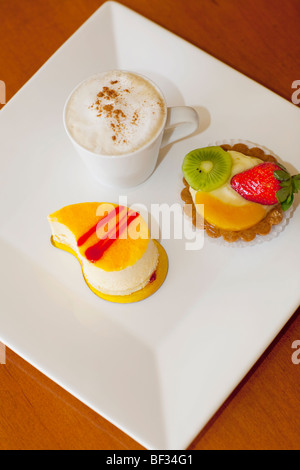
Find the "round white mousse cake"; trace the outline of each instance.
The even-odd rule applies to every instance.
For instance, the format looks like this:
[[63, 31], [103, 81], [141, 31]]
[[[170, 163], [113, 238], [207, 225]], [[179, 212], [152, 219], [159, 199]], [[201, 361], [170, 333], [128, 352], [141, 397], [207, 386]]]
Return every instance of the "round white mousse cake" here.
[[88, 284], [101, 293], [116, 296], [129, 295], [141, 289], [154, 280], [159, 258], [158, 250], [154, 242], [150, 239], [147, 224], [139, 214], [123, 206], [105, 203], [82, 203], [64, 207], [48, 217], [51, 228], [54, 242], [69, 248], [74, 252], [81, 263], [84, 275]]
[[130, 72], [120, 71], [111, 71], [93, 76], [84, 82], [73, 92], [66, 106], [65, 119], [67, 128], [75, 141], [83, 147], [95, 153], [103, 155], [119, 155], [131, 153], [143, 147], [149, 143], [162, 131], [166, 116], [166, 107], [164, 99], [161, 93], [155, 85], [142, 76]]

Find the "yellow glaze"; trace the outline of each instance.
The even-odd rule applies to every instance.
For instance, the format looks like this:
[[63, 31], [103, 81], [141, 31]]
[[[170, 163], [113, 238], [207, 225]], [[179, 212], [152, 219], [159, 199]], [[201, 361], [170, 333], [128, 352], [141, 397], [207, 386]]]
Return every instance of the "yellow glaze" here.
[[[105, 300], [116, 303], [120, 303], [124, 304], [137, 302], [145, 299], [155, 293], [160, 287], [163, 283], [166, 277], [168, 270], [168, 258], [166, 253], [164, 249], [158, 242], [154, 240], [155, 245], [156, 244], [159, 254], [159, 260], [158, 265], [156, 271], [156, 279], [150, 283], [142, 289], [133, 293], [129, 295], [121, 296], [115, 296], [104, 294], [92, 287], [87, 281], [82, 270], [83, 275], [86, 283], [91, 290], [95, 294], [99, 297]], [[76, 253], [70, 248], [62, 244], [55, 242], [52, 236], [51, 242], [55, 247], [63, 250], [68, 252], [72, 254], [78, 259]]]
[[[149, 241], [149, 232], [147, 224], [140, 215], [130, 225], [124, 237], [116, 239], [113, 243], [103, 255], [94, 265], [106, 271], [117, 271], [133, 265], [143, 256], [147, 249]], [[77, 240], [87, 232], [112, 210], [117, 207], [117, 204], [92, 202], [82, 203], [66, 206], [49, 216], [49, 221], [61, 223], [66, 226], [73, 234]], [[86, 249], [98, 243], [101, 237], [115, 225], [116, 217], [109, 222], [97, 233], [95, 232], [79, 249], [80, 255], [85, 256]]]
[[195, 198], [197, 211], [211, 224], [222, 229], [233, 231], [244, 230], [256, 224], [265, 217], [266, 211], [264, 207], [258, 204], [250, 202], [243, 205], [232, 205], [224, 202], [209, 194], [211, 193], [197, 192]]

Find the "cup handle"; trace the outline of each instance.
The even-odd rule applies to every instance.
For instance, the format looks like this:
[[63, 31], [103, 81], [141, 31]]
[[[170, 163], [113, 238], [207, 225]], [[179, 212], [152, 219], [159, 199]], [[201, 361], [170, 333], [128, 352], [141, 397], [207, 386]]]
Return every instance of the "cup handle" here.
[[194, 108], [186, 106], [179, 106], [177, 107], [172, 107], [168, 108], [167, 113], [167, 117], [165, 129], [162, 141], [161, 148], [167, 145], [190, 135], [194, 133], [198, 129], [199, 125], [199, 117], [197, 113]]

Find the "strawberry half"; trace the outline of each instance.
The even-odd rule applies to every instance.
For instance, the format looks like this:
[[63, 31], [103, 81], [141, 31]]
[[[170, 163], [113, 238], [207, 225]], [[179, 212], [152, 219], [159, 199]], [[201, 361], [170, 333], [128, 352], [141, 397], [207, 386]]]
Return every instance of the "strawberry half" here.
[[264, 205], [274, 205], [280, 203], [284, 211], [288, 209], [292, 204], [294, 198], [293, 194], [300, 190], [300, 174], [292, 176], [289, 173], [282, 165], [271, 162], [268, 162], [257, 165], [250, 169], [235, 175], [231, 180], [231, 187], [246, 200]]

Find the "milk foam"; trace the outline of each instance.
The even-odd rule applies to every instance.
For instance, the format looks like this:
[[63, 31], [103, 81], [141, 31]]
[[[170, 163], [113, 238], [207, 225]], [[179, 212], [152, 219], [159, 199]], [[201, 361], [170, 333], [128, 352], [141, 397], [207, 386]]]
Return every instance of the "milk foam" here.
[[159, 91], [147, 80], [130, 72], [113, 71], [91, 77], [77, 88], [69, 100], [66, 111], [66, 124], [70, 133], [77, 143], [93, 152], [104, 155], [120, 155], [133, 152], [143, 147], [153, 139], [161, 131], [166, 115], [166, 108], [164, 100]]

